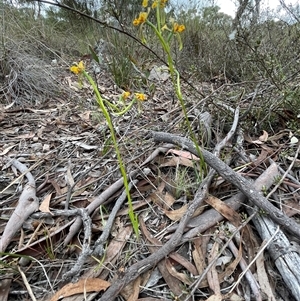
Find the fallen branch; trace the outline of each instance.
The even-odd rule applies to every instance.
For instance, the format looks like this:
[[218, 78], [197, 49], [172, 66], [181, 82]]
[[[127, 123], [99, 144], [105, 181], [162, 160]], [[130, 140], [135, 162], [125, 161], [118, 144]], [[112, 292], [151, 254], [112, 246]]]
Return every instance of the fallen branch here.
[[100, 301], [114, 300], [114, 299], [123, 288], [132, 281], [136, 279], [140, 274], [145, 272], [154, 266], [168, 254], [175, 249], [175, 248], [181, 241], [183, 233], [187, 223], [190, 219], [195, 211], [203, 202], [206, 197], [210, 183], [214, 174], [214, 170], [211, 170], [206, 178], [202, 182], [199, 188], [196, 193], [193, 201], [188, 208], [188, 209], [182, 218], [175, 232], [167, 243], [160, 248], [159, 250], [143, 260], [139, 261], [127, 269], [124, 277], [116, 280], [108, 289], [99, 300]]
[[[183, 237], [184, 241], [188, 241], [196, 236], [200, 233], [202, 233], [224, 219], [224, 218], [219, 212], [214, 209], [209, 209], [201, 214], [201, 215], [193, 218], [188, 222], [187, 227], [191, 229], [185, 233]], [[276, 163], [272, 163], [254, 182], [253, 184], [256, 190], [260, 191], [263, 187], [270, 188], [273, 183], [275, 177], [281, 174], [278, 172]], [[226, 200], [223, 202], [228, 206], [230, 206], [233, 210], [237, 211], [247, 200], [247, 198], [244, 194], [240, 192]], [[175, 226], [171, 228], [168, 230], [174, 232], [177, 226]]]
[[[101, 258], [105, 251], [105, 246], [107, 242], [107, 240], [110, 234], [113, 224], [118, 212], [122, 205], [125, 200], [126, 200], [127, 196], [126, 190], [125, 189], [117, 200], [112, 210], [109, 215], [107, 222], [106, 222], [102, 233], [95, 243], [94, 252], [93, 250], [93, 255]], [[130, 192], [134, 184], [135, 186], [138, 182], [138, 180], [133, 180], [133, 181], [129, 183], [128, 188]]]
[[[97, 208], [109, 199], [109, 198], [123, 187], [123, 178], [121, 178], [113, 184], [107, 189], [103, 192], [90, 203], [86, 208], [89, 214], [91, 214]], [[79, 230], [82, 224], [82, 220], [78, 216], [70, 228], [69, 232], [67, 236], [64, 241], [64, 246], [65, 246], [71, 241], [73, 237]], [[141, 164], [141, 167], [145, 165], [151, 161], [161, 152], [165, 152], [173, 146], [169, 144], [158, 148]], [[137, 176], [140, 171], [136, 170], [131, 172], [128, 175], [128, 179], [132, 180]]]
[[[300, 225], [291, 218], [287, 216], [277, 208], [270, 203], [266, 198], [261, 195], [249, 181], [231, 169], [231, 168], [218, 158], [208, 151], [201, 149], [202, 154], [204, 161], [214, 169], [225, 179], [235, 186], [248, 197], [248, 199], [260, 209], [264, 210], [270, 217], [274, 221], [280, 225], [291, 233], [300, 238]], [[193, 143], [189, 139], [175, 135], [163, 132], [151, 132], [152, 136], [156, 142], [162, 142], [173, 143], [183, 148], [188, 150], [195, 155], [197, 155], [197, 151]]]
[[[275, 264], [283, 279], [289, 289], [296, 300], [300, 300], [300, 256], [298, 252], [300, 250], [294, 250], [285, 234], [280, 230], [277, 233], [277, 225], [270, 219], [266, 216], [260, 215], [256, 215], [253, 219], [254, 224], [263, 241], [274, 239], [269, 243], [267, 248], [272, 260]], [[254, 210], [256, 210], [249, 207], [247, 210], [250, 215]]]
[[0, 252], [4, 252], [14, 236], [17, 231], [21, 228], [23, 224], [31, 214], [38, 210], [39, 202], [36, 196], [36, 188], [35, 181], [32, 175], [26, 166], [15, 159], [11, 160], [11, 165], [18, 169], [22, 174], [26, 176], [28, 182], [25, 186], [21, 194], [17, 205], [6, 225], [4, 231], [0, 240]]

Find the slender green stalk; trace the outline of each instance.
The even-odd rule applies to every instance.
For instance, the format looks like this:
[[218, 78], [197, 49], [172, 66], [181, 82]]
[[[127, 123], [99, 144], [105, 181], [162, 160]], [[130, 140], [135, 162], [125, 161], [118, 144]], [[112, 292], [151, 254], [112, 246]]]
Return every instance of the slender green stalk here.
[[119, 166], [123, 179], [125, 189], [128, 201], [129, 211], [129, 217], [133, 226], [136, 236], [139, 237], [138, 225], [138, 221], [137, 217], [134, 213], [131, 197], [129, 189], [128, 180], [124, 164], [119, 150], [118, 143], [116, 138], [115, 131], [110, 115], [104, 103], [104, 101], [94, 81], [90, 75], [85, 71], [83, 71], [84, 76], [85, 76], [92, 86], [95, 94], [96, 96], [97, 102], [107, 122], [110, 131], [114, 146], [117, 156]]

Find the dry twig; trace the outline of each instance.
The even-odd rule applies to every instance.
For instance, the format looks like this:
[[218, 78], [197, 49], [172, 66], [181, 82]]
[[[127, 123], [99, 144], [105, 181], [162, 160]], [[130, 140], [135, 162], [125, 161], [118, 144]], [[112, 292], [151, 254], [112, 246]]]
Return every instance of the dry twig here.
[[176, 231], [172, 236], [168, 242], [164, 245], [156, 252], [152, 254], [144, 260], [139, 261], [130, 267], [126, 272], [124, 277], [115, 281], [111, 286], [103, 295], [100, 299], [100, 301], [113, 300], [124, 287], [129, 283], [138, 277], [141, 273], [145, 272], [155, 265], [174, 249], [181, 241], [184, 229], [187, 223], [190, 219], [195, 211], [203, 202], [207, 194], [209, 186], [213, 176], [214, 172], [210, 171], [208, 175], [202, 182], [194, 198], [194, 201], [190, 205], [181, 220]]
[[[259, 207], [257, 208], [264, 210], [272, 219], [291, 233], [300, 238], [300, 228], [299, 224], [292, 219], [287, 216], [277, 208], [273, 206], [270, 202], [257, 191], [249, 181], [234, 171], [227, 165], [222, 161], [207, 150], [201, 149], [202, 155], [206, 163], [218, 172], [223, 178], [227, 180], [235, 186], [248, 197], [249, 200]], [[152, 135], [155, 141], [160, 142], [164, 142], [173, 143], [185, 149], [189, 150], [193, 154], [197, 155], [197, 151], [193, 143], [189, 139], [175, 135], [167, 133], [161, 132], [151, 132]]]

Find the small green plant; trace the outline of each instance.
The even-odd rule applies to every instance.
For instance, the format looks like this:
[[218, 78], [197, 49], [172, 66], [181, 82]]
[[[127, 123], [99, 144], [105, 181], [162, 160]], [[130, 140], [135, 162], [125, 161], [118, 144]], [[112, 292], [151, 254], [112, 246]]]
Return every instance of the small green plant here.
[[268, 193], [267, 190], [267, 188], [264, 184], [261, 189], [262, 192], [265, 197]]
[[46, 242], [45, 250], [50, 260], [54, 260], [56, 258], [54, 250], [52, 241], [47, 229], [45, 229], [44, 233], [46, 238], [45, 242]]
[[247, 220], [248, 216], [246, 213], [242, 212], [240, 213], [242, 221], [243, 222], [245, 222]]
[[276, 184], [280, 183], [280, 182], [282, 178], [282, 176], [280, 175], [278, 175], [274, 177], [274, 184]]
[[[6, 256], [17, 259], [23, 258], [29, 261], [33, 261], [37, 262], [40, 266], [44, 273], [50, 288], [51, 288], [51, 291], [54, 292], [51, 282], [48, 276], [43, 264], [37, 259], [31, 256], [26, 255], [22, 255], [14, 253], [4, 252], [0, 252], [0, 257], [2, 256]], [[0, 261], [0, 266], [3, 265], [6, 267], [12, 268], [13, 271], [17, 272], [17, 269], [15, 268], [14, 261], [13, 262], [12, 260], [13, 264], [7, 264], [1, 260]]]
[[97, 102], [105, 118], [110, 131], [111, 137], [117, 156], [119, 166], [123, 179], [128, 201], [129, 211], [129, 217], [133, 226], [135, 233], [137, 237], [139, 236], [138, 225], [139, 225], [137, 217], [134, 213], [132, 203], [127, 176], [124, 164], [119, 149], [114, 127], [110, 115], [108, 108], [112, 111], [114, 115], [120, 116], [124, 114], [130, 110], [133, 104], [137, 101], [142, 101], [146, 100], [146, 95], [142, 93], [135, 93], [130, 103], [127, 105], [125, 101], [131, 96], [130, 92], [125, 92], [120, 96], [119, 103], [115, 104], [103, 98], [102, 97], [96, 84], [92, 77], [85, 71], [84, 63], [81, 60], [78, 64], [74, 64], [70, 69], [71, 71], [79, 76], [79, 83], [83, 82], [82, 81], [83, 77], [85, 77], [91, 85], [96, 96]]
[[[183, 166], [177, 166], [174, 180], [175, 188], [175, 199], [179, 199], [184, 193], [188, 200], [192, 198], [194, 194], [194, 192], [197, 188], [199, 185], [199, 183], [197, 171], [197, 167], [192, 168], [188, 168]], [[193, 179], [196, 178], [196, 180]]]

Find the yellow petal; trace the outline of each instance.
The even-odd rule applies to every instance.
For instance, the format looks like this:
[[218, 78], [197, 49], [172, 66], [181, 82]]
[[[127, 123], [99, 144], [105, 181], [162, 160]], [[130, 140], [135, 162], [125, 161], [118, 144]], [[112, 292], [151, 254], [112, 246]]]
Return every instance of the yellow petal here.
[[140, 23], [138, 19], [134, 19], [133, 24], [134, 26], [138, 26]]
[[79, 70], [77, 66], [72, 66], [70, 69], [70, 71], [76, 74], [80, 73], [79, 72]]
[[84, 71], [85, 68], [84, 65], [83, 61], [81, 61], [78, 63], [78, 67], [80, 71], [80, 72]]
[[126, 91], [125, 92], [124, 91], [122, 95], [123, 99], [127, 99], [130, 95], [130, 92]]
[[152, 9], [153, 9], [157, 7], [157, 0], [155, 0], [152, 4]]
[[182, 24], [183, 25], [179, 25], [178, 32], [180, 33], [184, 31], [185, 30], [185, 26]]
[[147, 98], [145, 94], [141, 93], [135, 93], [136, 99], [141, 101], [145, 101]]
[[139, 15], [138, 21], [139, 19], [140, 23], [144, 23], [147, 19], [148, 13], [146, 12], [141, 12]]
[[176, 32], [180, 33], [184, 31], [185, 29], [185, 27], [182, 23], [181, 25], [175, 22], [173, 25], [173, 31]]

